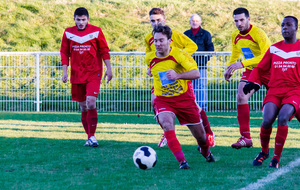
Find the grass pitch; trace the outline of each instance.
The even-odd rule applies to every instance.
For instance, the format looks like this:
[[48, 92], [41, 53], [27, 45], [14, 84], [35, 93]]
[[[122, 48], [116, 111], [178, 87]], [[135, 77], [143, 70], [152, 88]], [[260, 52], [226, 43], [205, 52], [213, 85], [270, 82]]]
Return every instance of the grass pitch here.
[[[216, 163], [208, 163], [196, 149], [196, 142], [190, 133], [187, 127], [176, 125], [176, 132], [186, 158], [191, 168], [190, 170], [180, 170], [177, 162], [168, 147], [160, 148], [156, 147], [163, 130], [154, 122], [153, 114], [99, 113], [99, 125], [96, 136], [100, 144], [98, 148], [83, 147], [86, 137], [80, 121], [80, 114], [74, 113], [2, 113], [0, 115], [0, 142], [1, 146], [0, 169], [0, 189], [138, 189], [239, 189], [256, 182], [277, 171], [267, 167], [272, 158], [267, 159], [262, 167], [253, 167], [252, 162], [260, 150], [259, 133], [260, 124], [262, 120], [261, 113], [251, 113], [251, 119], [250, 123], [254, 147], [235, 150], [229, 146], [239, 138], [239, 131], [235, 113], [208, 113], [208, 117], [216, 137], [216, 146], [210, 149], [215, 157]], [[289, 163], [300, 158], [300, 129], [298, 121], [294, 119], [289, 124], [289, 133], [281, 158], [280, 167], [286, 168]], [[300, 169], [299, 165], [288, 170], [288, 172], [272, 181], [266, 181], [261, 189], [300, 189]], [[132, 156], [136, 148], [143, 145], [151, 146], [157, 153], [158, 161], [154, 168], [146, 171], [138, 169], [133, 163]], [[273, 157], [274, 139], [276, 132], [276, 125], [274, 125], [270, 146], [270, 157]]]

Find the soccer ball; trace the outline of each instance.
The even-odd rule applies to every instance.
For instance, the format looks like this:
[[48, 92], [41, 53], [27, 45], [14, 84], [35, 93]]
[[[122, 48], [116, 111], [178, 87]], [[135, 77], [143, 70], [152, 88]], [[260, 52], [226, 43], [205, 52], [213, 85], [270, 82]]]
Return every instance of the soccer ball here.
[[157, 157], [156, 153], [151, 147], [147, 146], [142, 146], [138, 148], [137, 148], [134, 153], [133, 156], [133, 161], [136, 166], [141, 169], [145, 170], [150, 169], [154, 167], [157, 161]]

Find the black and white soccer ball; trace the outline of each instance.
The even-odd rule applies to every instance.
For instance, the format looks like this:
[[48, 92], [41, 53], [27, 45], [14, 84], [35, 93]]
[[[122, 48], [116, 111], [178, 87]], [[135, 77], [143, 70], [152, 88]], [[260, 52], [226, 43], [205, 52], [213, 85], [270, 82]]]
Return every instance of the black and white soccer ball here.
[[157, 156], [155, 150], [148, 146], [142, 146], [138, 148], [137, 148], [134, 153], [133, 156], [133, 160], [135, 165], [139, 168], [145, 170], [150, 169], [154, 167], [157, 161]]

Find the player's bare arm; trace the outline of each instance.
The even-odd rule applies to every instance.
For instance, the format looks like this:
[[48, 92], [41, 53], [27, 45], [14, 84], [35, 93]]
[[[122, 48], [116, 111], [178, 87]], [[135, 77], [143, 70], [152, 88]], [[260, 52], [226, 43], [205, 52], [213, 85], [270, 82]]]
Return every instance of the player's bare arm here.
[[63, 83], [66, 83], [68, 80], [68, 74], [67, 69], [68, 71], [68, 66], [67, 65], [63, 65], [63, 74], [62, 79]]
[[200, 74], [198, 70], [195, 69], [187, 72], [181, 73], [177, 73], [172, 69], [170, 69], [166, 74], [168, 79], [171, 80], [183, 79], [186, 80], [193, 80], [199, 78], [200, 78]]
[[110, 62], [110, 59], [105, 59], [104, 62], [106, 66], [106, 71], [104, 77], [104, 79], [107, 78], [107, 82], [108, 84], [111, 80], [113, 76]]
[[238, 69], [240, 69], [244, 67], [242, 63], [240, 62], [236, 62], [228, 66], [224, 74], [225, 80], [229, 82], [229, 80], [231, 77], [233, 72], [237, 70]]
[[151, 72], [151, 70], [152, 69], [148, 68], [147, 73], [148, 76], [152, 77], [153, 76]]

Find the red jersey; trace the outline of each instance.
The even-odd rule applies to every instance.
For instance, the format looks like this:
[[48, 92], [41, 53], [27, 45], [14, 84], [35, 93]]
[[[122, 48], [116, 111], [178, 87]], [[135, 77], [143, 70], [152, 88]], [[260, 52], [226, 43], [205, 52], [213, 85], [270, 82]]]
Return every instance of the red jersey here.
[[61, 65], [69, 65], [69, 57], [71, 64], [71, 73], [70, 82], [73, 84], [78, 84], [85, 83], [100, 77], [101, 80], [102, 76], [102, 71], [103, 69], [102, 60], [110, 59], [109, 49], [103, 33], [101, 28], [88, 24], [85, 30], [78, 30], [76, 26], [71, 27], [66, 29], [63, 35], [60, 52], [61, 56]]
[[285, 93], [290, 90], [300, 90], [300, 42], [299, 39], [296, 43], [292, 44], [287, 44], [283, 41], [278, 42], [274, 44], [268, 49], [263, 58], [259, 63], [253, 70], [248, 81], [256, 83], [260, 81], [260, 77], [264, 75], [270, 71], [271, 75], [268, 85], [273, 93], [278, 94]]

